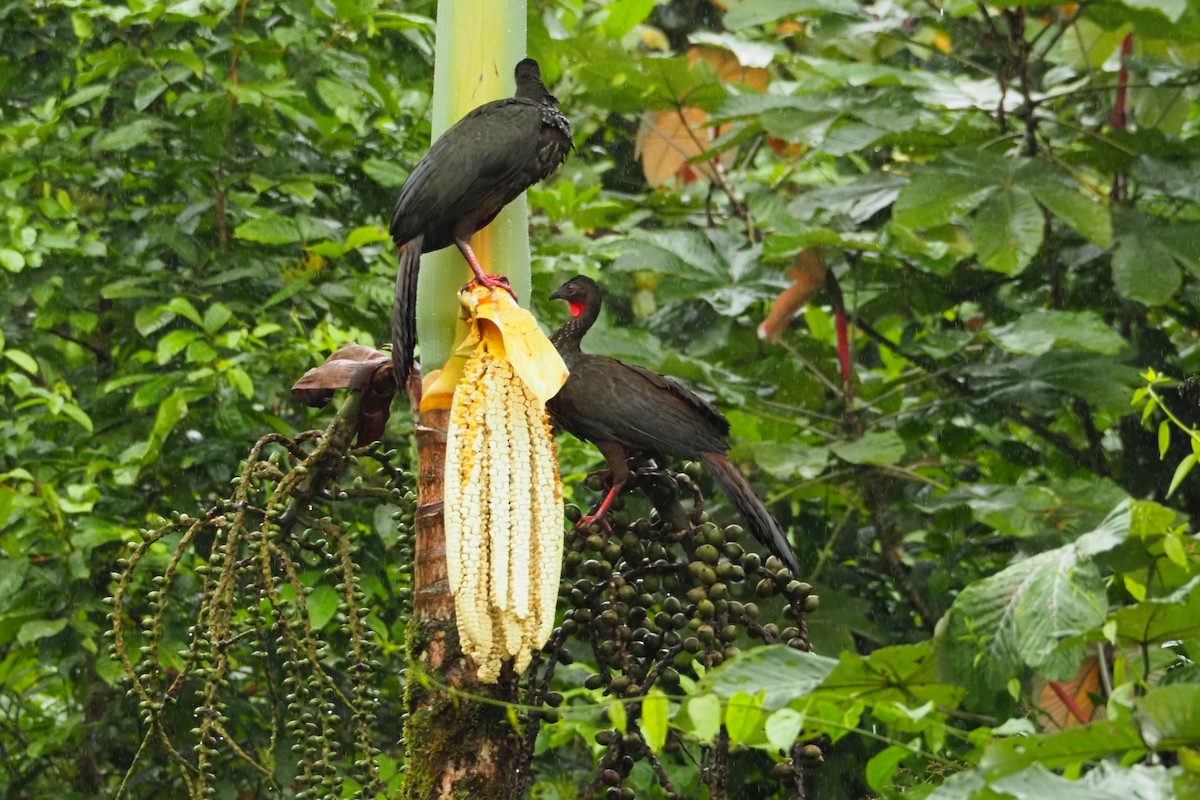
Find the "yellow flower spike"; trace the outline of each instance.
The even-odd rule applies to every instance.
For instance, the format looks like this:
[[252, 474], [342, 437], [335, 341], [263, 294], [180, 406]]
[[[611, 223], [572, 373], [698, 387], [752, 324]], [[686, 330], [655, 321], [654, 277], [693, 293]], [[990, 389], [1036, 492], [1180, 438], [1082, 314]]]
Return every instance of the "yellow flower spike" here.
[[459, 293], [468, 317], [468, 333], [444, 371], [427, 387], [433, 407], [445, 407], [446, 397], [452, 392], [445, 464], [444, 498], [447, 569], [462, 650], [475, 661], [479, 681], [496, 682], [504, 660], [512, 659], [518, 674], [529, 664], [531, 651], [545, 645], [553, 625], [561, 563], [563, 500], [552, 436], [544, 404], [566, 382], [566, 366], [529, 314], [505, 293], [479, 287]]

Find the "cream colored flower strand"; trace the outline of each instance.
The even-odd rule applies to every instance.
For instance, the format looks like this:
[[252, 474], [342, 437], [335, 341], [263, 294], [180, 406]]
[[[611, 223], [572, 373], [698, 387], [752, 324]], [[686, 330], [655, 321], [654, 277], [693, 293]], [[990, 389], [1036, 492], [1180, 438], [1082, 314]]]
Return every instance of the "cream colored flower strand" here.
[[[445, 529], [448, 577], [454, 598], [461, 646], [477, 665], [480, 682], [496, 682], [503, 661], [512, 658], [518, 674], [528, 666], [532, 651], [543, 646], [552, 632], [561, 564], [563, 501], [554, 444], [542, 397], [528, 383], [545, 392], [567, 374], [551, 345], [548, 358], [539, 338], [549, 346], [531, 318], [501, 291], [495, 295], [469, 296], [463, 302], [477, 319], [466, 345], [475, 344], [454, 390], [445, 463]], [[536, 364], [539, 374], [529, 383], [520, 376], [510, 358], [526, 371]], [[479, 326], [479, 317], [489, 320], [488, 326]]]

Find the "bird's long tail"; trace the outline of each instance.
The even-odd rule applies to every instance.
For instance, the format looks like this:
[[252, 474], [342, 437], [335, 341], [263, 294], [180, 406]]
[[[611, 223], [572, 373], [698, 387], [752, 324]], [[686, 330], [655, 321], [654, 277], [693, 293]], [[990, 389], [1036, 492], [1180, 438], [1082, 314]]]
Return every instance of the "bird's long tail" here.
[[397, 247], [398, 265], [391, 322], [392, 356], [395, 377], [401, 392], [406, 391], [408, 378], [413, 368], [416, 337], [417, 278], [424, 236], [418, 236]]
[[740, 471], [722, 454], [714, 452], [702, 452], [699, 457], [745, 522], [751, 533], [771, 550], [791, 571], [793, 576], [799, 577], [800, 571], [796, 557], [782, 529]]

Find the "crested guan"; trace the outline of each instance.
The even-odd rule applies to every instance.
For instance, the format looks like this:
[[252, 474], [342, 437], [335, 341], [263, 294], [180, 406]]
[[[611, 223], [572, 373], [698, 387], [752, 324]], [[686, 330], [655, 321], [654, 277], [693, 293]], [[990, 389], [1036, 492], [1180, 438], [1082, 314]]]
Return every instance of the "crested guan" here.
[[393, 361], [397, 381], [403, 390], [412, 367], [416, 333], [416, 299], [420, 255], [456, 244], [482, 285], [507, 288], [507, 280], [484, 273], [469, 244], [472, 235], [490, 223], [500, 210], [528, 188], [556, 170], [573, 147], [568, 122], [542, 82], [537, 61], [526, 58], [515, 67], [516, 95], [478, 106], [442, 134], [414, 168], [401, 189], [391, 217], [390, 232], [397, 249], [399, 263], [392, 316]]
[[612, 358], [581, 352], [581, 340], [598, 317], [602, 302], [601, 288], [589, 278], [577, 275], [551, 294], [551, 298], [567, 300], [573, 316], [550, 337], [571, 373], [559, 393], [546, 404], [554, 425], [596, 445], [603, 455], [612, 477], [612, 487], [592, 518], [600, 518], [631, 476], [627, 460], [632, 457], [661, 455], [701, 460], [746, 522], [751, 533], [771, 550], [796, 575], [800, 574], [798, 562], [780, 526], [739, 471], [726, 456], [730, 423], [716, 408], [676, 382], [653, 371]]

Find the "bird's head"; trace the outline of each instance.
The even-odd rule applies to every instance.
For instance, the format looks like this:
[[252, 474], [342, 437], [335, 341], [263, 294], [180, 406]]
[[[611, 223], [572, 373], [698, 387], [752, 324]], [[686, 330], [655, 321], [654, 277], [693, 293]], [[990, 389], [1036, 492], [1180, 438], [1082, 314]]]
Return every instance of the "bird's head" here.
[[550, 295], [550, 299], [561, 299], [568, 302], [572, 316], [578, 317], [591, 305], [600, 301], [601, 293], [599, 285], [591, 279], [580, 275], [567, 281]]
[[518, 85], [527, 81], [534, 81], [540, 84], [541, 82], [540, 68], [538, 62], [531, 58], [526, 58], [517, 63], [514, 72], [514, 76]]

